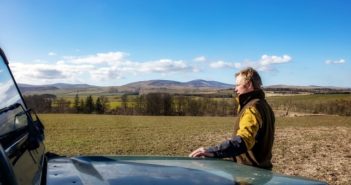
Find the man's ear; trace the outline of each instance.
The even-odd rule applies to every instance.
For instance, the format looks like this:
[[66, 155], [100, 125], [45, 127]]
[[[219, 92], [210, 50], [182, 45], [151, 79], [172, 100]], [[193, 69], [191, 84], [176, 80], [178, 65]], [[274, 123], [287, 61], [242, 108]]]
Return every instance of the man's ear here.
[[251, 81], [250, 80], [247, 84], [247, 88], [251, 90], [254, 90], [253, 82]]

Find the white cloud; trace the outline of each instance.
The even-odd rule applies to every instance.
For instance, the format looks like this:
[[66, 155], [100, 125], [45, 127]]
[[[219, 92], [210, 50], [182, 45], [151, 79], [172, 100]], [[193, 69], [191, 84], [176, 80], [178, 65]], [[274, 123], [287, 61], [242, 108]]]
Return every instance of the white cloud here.
[[143, 63], [127, 61], [117, 63], [112, 66], [105, 67], [99, 68], [90, 72], [91, 76], [96, 80], [115, 79], [120, 79], [129, 74], [140, 75], [150, 73], [156, 73], [165, 74], [179, 72], [188, 72], [193, 70], [193, 68], [189, 66], [183, 61], [175, 61], [168, 59], [160, 59], [162, 60], [147, 62], [141, 62]]
[[256, 61], [251, 61], [235, 62], [237, 63], [231, 62], [219, 61], [210, 63], [210, 67], [213, 68], [217, 69], [226, 68], [238, 68], [249, 67], [247, 66], [253, 67], [258, 70], [261, 71], [268, 71], [274, 69], [274, 65], [291, 62], [292, 61], [292, 57], [288, 55], [278, 56], [271, 55], [273, 56], [266, 55], [262, 55], [261, 58]]
[[98, 68], [100, 69], [90, 71], [91, 78], [95, 80], [96, 81], [101, 81], [111, 79], [120, 79], [122, 78], [121, 71], [116, 68], [104, 67], [102, 68]]
[[158, 61], [147, 62], [139, 64], [136, 65], [140, 67], [137, 68], [137, 71], [142, 72], [150, 72], [163, 73], [167, 72], [186, 71], [191, 70], [191, 66], [190, 68], [184, 61], [173, 61], [169, 59], [162, 59]]
[[192, 70], [192, 72], [197, 73], [203, 71], [203, 70], [197, 67], [194, 67]]
[[239, 63], [231, 63], [222, 61], [218, 61], [216, 62], [210, 63], [210, 67], [213, 68], [219, 69], [220, 68], [240, 68], [241, 64]]
[[344, 59], [339, 59], [341, 60], [336, 60], [334, 61], [330, 60], [326, 60], [325, 63], [328, 64], [342, 64], [346, 63], [346, 60]]
[[188, 65], [185, 61], [180, 60], [162, 59], [153, 61], [139, 62], [127, 60], [128, 54], [123, 52], [108, 52], [106, 53], [98, 53], [93, 55], [83, 56], [67, 56], [60, 60], [54, 63], [32, 63], [32, 64], [17, 62], [10, 62], [10, 66], [17, 80], [22, 83], [39, 84], [44, 84], [61, 82], [70, 83], [98, 83], [104, 80], [120, 79], [132, 75], [141, 75], [153, 73], [166, 75], [179, 72], [197, 72], [196, 68]]
[[108, 64], [112, 64], [116, 62], [122, 61], [128, 54], [123, 52], [109, 52], [107, 53], [98, 53], [94, 55], [86, 56], [78, 56], [80, 57], [72, 56], [68, 56], [64, 57], [65, 59], [74, 64], [102, 64], [106, 63]]
[[49, 56], [53, 56], [58, 55], [54, 52], [49, 52], [48, 54]]
[[42, 64], [44, 63], [36, 64], [31, 64], [15, 62], [10, 62], [10, 67], [17, 81], [23, 83], [38, 84], [42, 84], [62, 82], [69, 82], [73, 83], [78, 82], [79, 76], [84, 73], [88, 73], [96, 68], [91, 65], [79, 65], [65, 64], [61, 62], [58, 62], [54, 64]]
[[262, 55], [260, 61], [259, 60], [260, 65], [264, 66], [268, 65], [275, 64], [287, 63], [291, 61], [292, 59], [291, 57], [287, 55], [283, 55], [282, 57], [276, 56], [272, 55], [274, 56]]
[[199, 56], [195, 58], [194, 57], [193, 61], [198, 62], [205, 62], [207, 60], [205, 56]]

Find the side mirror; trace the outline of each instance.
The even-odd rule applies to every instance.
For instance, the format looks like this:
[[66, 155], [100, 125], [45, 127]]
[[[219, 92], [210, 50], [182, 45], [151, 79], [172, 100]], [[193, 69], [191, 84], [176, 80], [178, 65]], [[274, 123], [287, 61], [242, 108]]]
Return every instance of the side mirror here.
[[[28, 149], [31, 150], [37, 149], [44, 140], [44, 127], [42, 123], [38, 117], [36, 113], [31, 113], [33, 112], [29, 109], [30, 110], [25, 110], [15, 115], [14, 121], [14, 125], [16, 126], [21, 125], [28, 125], [28, 134], [29, 132], [28, 139]], [[35, 119], [32, 118], [33, 114], [35, 117]]]

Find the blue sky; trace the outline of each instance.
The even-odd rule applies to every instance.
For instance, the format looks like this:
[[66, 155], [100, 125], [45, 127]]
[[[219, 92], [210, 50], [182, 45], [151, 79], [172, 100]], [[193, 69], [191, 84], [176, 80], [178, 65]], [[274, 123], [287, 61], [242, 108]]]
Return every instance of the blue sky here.
[[196, 79], [213, 80], [233, 84], [234, 80], [233, 74], [245, 67], [252, 66], [259, 70], [265, 85], [285, 84], [290, 85], [311, 85], [351, 87], [351, 0], [311, 0], [219, 1], [209, 0], [205, 1], [195, 0], [113, 0], [107, 1], [89, 0], [56, 0], [44, 1], [2, 0], [0, 8], [0, 44], [9, 59], [11, 68], [18, 82], [31, 84], [74, 83], [83, 83], [106, 86], [121, 85], [135, 81], [157, 79], [173, 80], [185, 82]]

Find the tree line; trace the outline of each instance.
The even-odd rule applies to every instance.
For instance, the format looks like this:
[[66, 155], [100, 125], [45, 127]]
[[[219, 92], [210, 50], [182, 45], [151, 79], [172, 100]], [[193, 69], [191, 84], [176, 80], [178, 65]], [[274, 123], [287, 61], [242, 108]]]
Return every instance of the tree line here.
[[276, 101], [271, 101], [270, 103], [273, 109], [276, 110], [285, 110], [287, 115], [289, 111], [294, 112], [299, 112], [315, 114], [325, 114], [334, 115], [347, 116], [351, 116], [351, 100], [346, 99], [342, 99], [336, 98], [337, 99], [321, 101], [316, 100], [312, 101], [293, 101], [292, 99], [288, 99]]
[[24, 96], [24, 99], [28, 107], [34, 110], [39, 113], [86, 113], [88, 114], [93, 113], [102, 114], [106, 113], [109, 108], [109, 102], [108, 98], [104, 96], [100, 96], [94, 101], [92, 96], [90, 95], [85, 98], [79, 98], [78, 93], [75, 97], [73, 102], [69, 101], [64, 98], [57, 98], [57, 96], [49, 94], [45, 94], [41, 95], [32, 95]]
[[[132, 96], [125, 94], [119, 97], [118, 105], [112, 107], [109, 99], [105, 96], [101, 96], [93, 98], [91, 95], [82, 98], [77, 94], [72, 101], [66, 99], [61, 97], [59, 98], [54, 95], [45, 94], [41, 95], [36, 95], [24, 96], [27, 106], [39, 113], [71, 113], [94, 114], [138, 115], [147, 115], [182, 116], [235, 116], [238, 105], [231, 97], [225, 97], [215, 98], [212, 96], [194, 96], [164, 93], [148, 93], [150, 94], [136, 95]], [[291, 100], [285, 100], [275, 101], [270, 103], [273, 109], [278, 110], [284, 110], [296, 112], [327, 114], [341, 115], [346, 116], [351, 116], [351, 100], [336, 99], [323, 102], [306, 103], [300, 102], [295, 102]]]
[[223, 116], [234, 115], [236, 111], [234, 111], [238, 105], [232, 101], [228, 101], [228, 98], [218, 98], [195, 96], [174, 95], [167, 93], [151, 93], [147, 94], [130, 97], [126, 93], [120, 97], [120, 104], [111, 108], [109, 100], [106, 96], [100, 96], [95, 99], [90, 95], [81, 99], [77, 93], [73, 101], [71, 101], [61, 97], [59, 98], [54, 95], [36, 95], [24, 96], [27, 106], [39, 113], [80, 113], [89, 114], [93, 113], [100, 114], [136, 115], [148, 115], [181, 116]]

